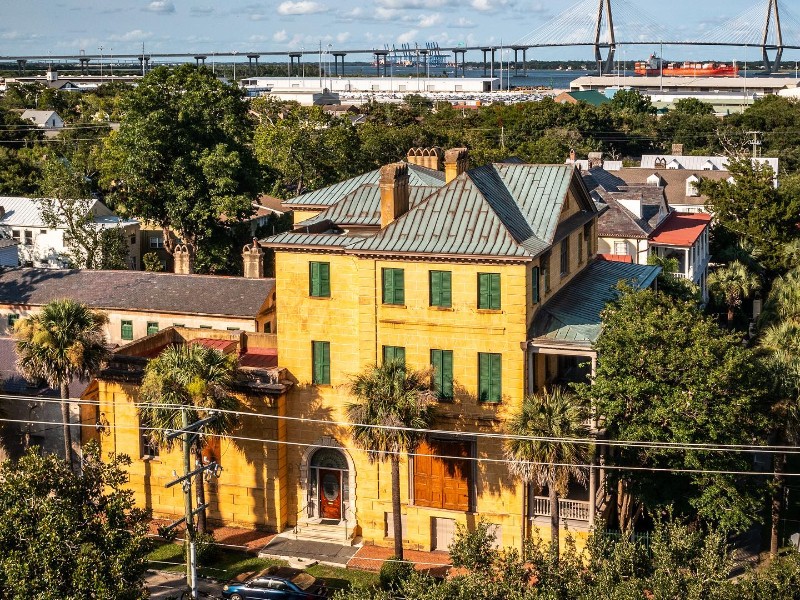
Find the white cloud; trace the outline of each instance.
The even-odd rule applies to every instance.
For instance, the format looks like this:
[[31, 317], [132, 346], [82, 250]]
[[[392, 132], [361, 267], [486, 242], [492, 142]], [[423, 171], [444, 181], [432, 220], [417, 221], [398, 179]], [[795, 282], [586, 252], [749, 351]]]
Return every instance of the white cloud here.
[[117, 34], [109, 36], [109, 40], [113, 41], [130, 42], [147, 40], [153, 37], [153, 32], [146, 32], [139, 29], [135, 29], [122, 34]]
[[274, 33], [272, 37], [273, 41], [280, 43], [286, 42], [289, 38], [288, 34], [285, 30], [281, 30]]
[[154, 0], [148, 4], [145, 8], [146, 11], [166, 14], [175, 12], [175, 7], [173, 3], [169, 0]]
[[260, 13], [254, 13], [249, 15], [249, 20], [254, 21], [261, 21], [266, 20], [270, 17], [268, 15]]
[[483, 12], [496, 12], [505, 7], [509, 4], [508, 0], [470, 0], [470, 6], [474, 9]]
[[303, 0], [295, 1], [287, 0], [278, 5], [277, 12], [282, 15], [303, 15], [319, 13], [327, 11], [327, 7], [319, 3], [312, 0]]
[[210, 15], [214, 13], [214, 8], [210, 6], [195, 6], [191, 7], [189, 11], [192, 16], [205, 16]]
[[381, 21], [387, 21], [399, 19], [401, 12], [395, 9], [390, 9], [379, 7], [375, 11], [374, 18]]
[[350, 38], [352, 33], [348, 32], [342, 32], [336, 35], [336, 40], [337, 42], [342, 43], [347, 42]]
[[376, 4], [383, 7], [403, 10], [412, 9], [424, 9], [437, 8], [447, 6], [452, 6], [458, 3], [454, 0], [377, 0]]
[[442, 16], [439, 12], [427, 15], [420, 15], [417, 25], [421, 28], [428, 28], [436, 26], [442, 23]]
[[401, 34], [396, 38], [397, 43], [401, 44], [406, 43], [410, 43], [417, 39], [418, 30], [412, 29]]
[[460, 17], [454, 22], [448, 22], [446, 26], [453, 28], [470, 28], [475, 27], [475, 23], [469, 20], [464, 17]]

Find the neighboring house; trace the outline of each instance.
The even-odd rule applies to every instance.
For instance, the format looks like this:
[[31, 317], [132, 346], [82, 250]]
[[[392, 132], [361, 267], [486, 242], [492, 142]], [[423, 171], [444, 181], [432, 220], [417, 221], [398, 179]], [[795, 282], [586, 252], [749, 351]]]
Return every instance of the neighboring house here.
[[28, 109], [23, 112], [21, 116], [22, 120], [29, 120], [39, 127], [45, 129], [53, 130], [54, 129], [60, 129], [64, 127], [64, 120], [59, 116], [57, 112], [50, 110], [34, 110]]
[[[41, 214], [41, 203], [46, 200], [21, 197], [0, 196], [0, 231], [4, 231], [15, 241], [19, 243], [19, 261], [26, 266], [57, 268], [63, 268], [69, 264], [68, 254], [69, 250], [64, 237], [68, 235], [66, 225], [56, 228], [51, 228], [46, 225]], [[137, 268], [139, 249], [139, 221], [120, 218], [98, 200], [87, 200], [87, 210], [94, 214], [94, 226], [99, 229], [122, 228], [129, 242], [128, 260], [130, 268]]]
[[255, 332], [275, 332], [274, 291], [275, 283], [273, 279], [253, 277], [249, 278], [125, 271], [32, 269], [13, 269], [0, 272], [0, 330], [8, 333], [16, 321], [38, 311], [42, 306], [55, 299], [71, 298], [107, 313], [109, 320], [106, 331], [110, 344], [122, 344], [149, 335], [170, 326]]
[[605, 104], [610, 103], [611, 99], [605, 95], [595, 90], [587, 90], [585, 91], [564, 91], [554, 97], [554, 101], [558, 103], [577, 104], [581, 102], [584, 102], [593, 106], [599, 106]]
[[[679, 154], [665, 154], [663, 155], [642, 155], [639, 168], [648, 169], [681, 169], [693, 171], [727, 171], [729, 158], [725, 156], [695, 156]], [[779, 165], [779, 159], [768, 157], [754, 157], [752, 162], [762, 164], [769, 164], [777, 176]]]
[[[655, 254], [663, 258], [675, 257], [680, 265], [674, 276], [690, 279], [701, 291], [703, 302], [708, 300], [706, 281], [708, 272], [710, 215], [696, 211], [686, 212], [676, 211], [667, 201], [666, 186], [657, 174], [643, 184], [627, 185], [620, 178], [633, 169], [626, 169], [609, 173], [600, 167], [583, 173], [583, 179], [593, 198], [607, 207], [602, 213], [598, 221], [598, 252], [611, 260], [626, 260], [638, 264], [647, 264], [650, 255]], [[686, 186], [696, 186], [699, 178], [691, 175]]]

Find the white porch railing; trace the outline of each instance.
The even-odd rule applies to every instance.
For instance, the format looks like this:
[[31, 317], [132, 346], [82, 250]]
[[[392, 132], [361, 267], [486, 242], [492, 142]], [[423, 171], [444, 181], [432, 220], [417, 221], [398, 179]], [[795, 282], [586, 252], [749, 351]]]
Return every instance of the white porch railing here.
[[[561, 519], [566, 519], [582, 521], [589, 521], [589, 502], [585, 501], [566, 499], [559, 499], [559, 515]], [[550, 516], [550, 498], [541, 496], [534, 496], [534, 516]]]

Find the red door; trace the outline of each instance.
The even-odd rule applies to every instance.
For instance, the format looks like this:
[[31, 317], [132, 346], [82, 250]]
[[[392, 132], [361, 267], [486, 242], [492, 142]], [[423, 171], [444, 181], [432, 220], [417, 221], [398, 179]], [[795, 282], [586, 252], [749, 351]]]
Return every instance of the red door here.
[[333, 470], [319, 469], [320, 513], [321, 517], [325, 519], [332, 519], [341, 520], [342, 513], [341, 502], [341, 471]]

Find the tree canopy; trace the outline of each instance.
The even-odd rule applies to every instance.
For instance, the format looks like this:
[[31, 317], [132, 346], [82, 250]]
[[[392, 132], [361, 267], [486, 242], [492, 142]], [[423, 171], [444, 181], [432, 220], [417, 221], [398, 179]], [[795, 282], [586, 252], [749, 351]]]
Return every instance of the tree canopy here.
[[125, 455], [113, 455], [102, 461], [97, 444], [84, 446], [82, 472], [76, 475], [66, 463], [51, 455], [40, 456], [33, 449], [17, 461], [7, 461], [0, 466], [0, 586], [2, 598], [12, 600], [34, 598], [45, 600], [136, 600], [147, 596], [143, 581], [150, 544], [147, 535], [149, 516], [147, 512], [134, 506], [133, 492], [125, 488], [129, 478], [125, 470], [131, 460]]
[[[634, 291], [624, 287], [618, 300], [602, 311], [603, 330], [595, 345], [599, 360], [593, 385], [578, 386], [587, 401], [595, 402], [597, 414], [602, 415], [608, 439], [686, 444], [698, 443], [749, 444], [764, 438], [766, 405], [759, 366], [753, 351], [743, 347], [739, 335], [726, 333], [692, 301], [674, 298], [648, 290]], [[728, 529], [744, 528], [755, 518], [760, 493], [754, 478], [708, 471], [750, 471], [753, 459], [750, 454], [636, 447], [632, 445], [620, 447], [611, 460], [616, 464], [647, 468], [610, 472], [634, 498], [652, 512], [674, 505], [677, 514], [708, 520]]]
[[[167, 234], [173, 231], [183, 242], [192, 244], [202, 254], [205, 244], [225, 226], [219, 221], [222, 214], [230, 221], [240, 220], [252, 214], [252, 203], [260, 189], [259, 169], [252, 150], [252, 130], [242, 89], [219, 81], [208, 69], [184, 65], [174, 69], [157, 68], [150, 72], [135, 89], [125, 95], [121, 108], [122, 117], [119, 131], [109, 135], [105, 143], [106, 156], [102, 183], [109, 188], [117, 210], [161, 226]], [[172, 238], [165, 234], [165, 249], [171, 250]]]

